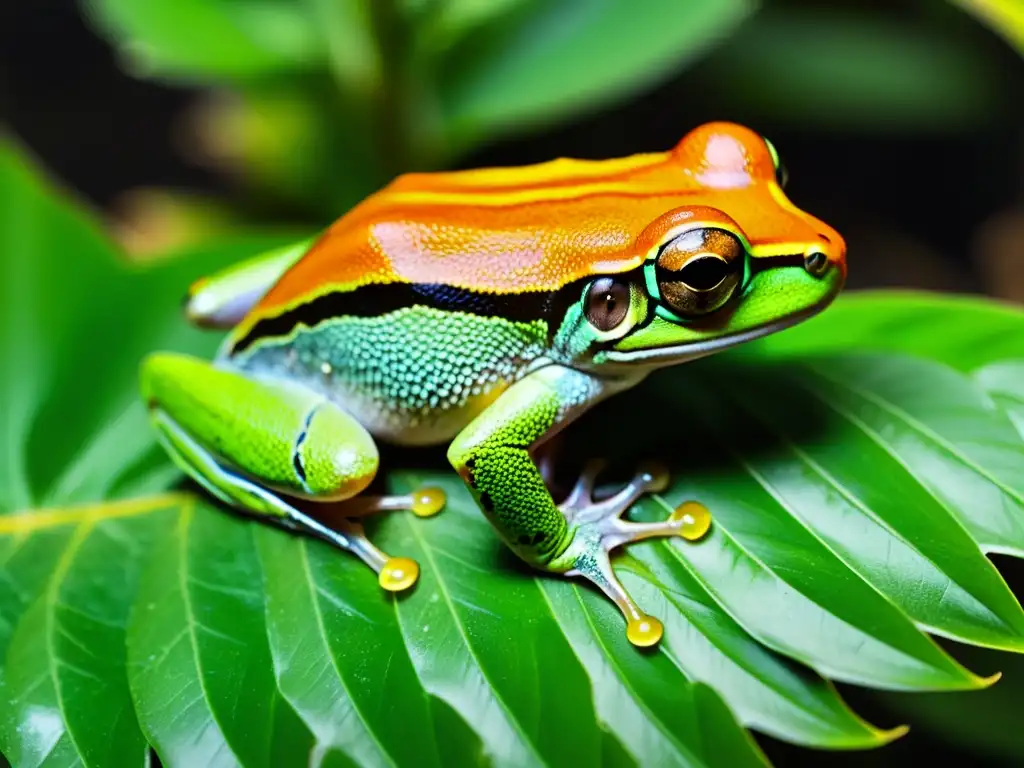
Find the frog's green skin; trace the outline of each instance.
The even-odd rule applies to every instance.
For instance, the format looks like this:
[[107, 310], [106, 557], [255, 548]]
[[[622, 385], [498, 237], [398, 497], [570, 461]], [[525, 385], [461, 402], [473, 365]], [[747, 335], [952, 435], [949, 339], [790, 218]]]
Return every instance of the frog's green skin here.
[[[655, 368], [685, 362], [790, 325], [824, 308], [839, 291], [845, 276], [845, 247], [839, 233], [788, 203], [777, 182], [778, 156], [759, 136], [737, 126], [715, 123], [692, 132], [672, 154], [611, 161], [605, 173], [594, 162], [507, 170], [405, 177], [355, 209], [314, 246], [276, 252], [201, 282], [193, 293], [188, 314], [199, 324], [233, 328], [213, 364], [173, 353], [155, 353], [144, 362], [141, 384], [161, 441], [182, 468], [228, 505], [319, 535], [358, 555], [379, 573], [382, 587], [402, 590], [416, 580], [416, 563], [377, 551], [350, 518], [329, 529], [299, 509], [304, 501], [346, 501], [349, 518], [377, 509], [410, 508], [423, 515], [437, 511], [443, 500], [432, 490], [405, 498], [357, 499], [379, 468], [375, 438], [405, 444], [448, 444], [448, 457], [504, 541], [525, 561], [540, 569], [590, 578], [624, 611], [631, 641], [641, 646], [658, 642], [661, 624], [641, 612], [612, 573], [607, 552], [618, 545], [650, 536], [680, 535], [693, 520], [681, 514], [654, 525], [625, 522], [619, 517], [639, 495], [666, 483], [658, 472], [642, 472], [621, 494], [598, 503], [589, 498], [596, 468], [589, 469], [566, 502], [556, 505], [533, 458], [535, 449], [593, 405], [638, 383]], [[382, 268], [352, 243], [375, 236], [378, 247], [425, 208], [460, 196], [522, 208], [534, 199], [550, 199], [527, 214], [549, 243], [549, 269], [516, 278], [520, 258], [497, 244], [497, 265], [474, 271], [472, 259], [448, 270], [432, 266], [428, 283], [401, 243]], [[705, 290], [688, 287], [692, 254], [727, 255], [714, 264], [732, 276]], [[477, 232], [494, 230], [494, 211], [455, 206], [443, 213], [461, 223], [468, 250]], [[589, 241], [576, 221], [615, 221]], [[634, 207], [624, 215], [614, 197], [629, 183]], [[740, 161], [721, 151], [723, 139], [741, 149]], [[585, 188], [576, 198], [565, 193], [568, 178]], [[665, 195], [666, 180], [682, 187], [674, 200]], [[678, 181], [679, 165], [697, 180]], [[445, 221], [434, 218], [428, 231], [442, 231]], [[669, 251], [678, 246], [684, 255], [672, 263]], [[522, 246], [514, 230], [507, 250]], [[611, 190], [603, 203], [594, 188]]]

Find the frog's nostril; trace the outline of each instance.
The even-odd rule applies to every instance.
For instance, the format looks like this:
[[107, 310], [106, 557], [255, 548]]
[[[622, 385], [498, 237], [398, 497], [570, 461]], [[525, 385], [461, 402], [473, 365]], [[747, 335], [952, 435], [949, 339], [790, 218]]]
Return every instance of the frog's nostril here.
[[822, 250], [816, 249], [811, 249], [805, 254], [804, 261], [805, 270], [810, 274], [816, 277], [822, 276], [828, 268], [829, 261], [826, 255]]

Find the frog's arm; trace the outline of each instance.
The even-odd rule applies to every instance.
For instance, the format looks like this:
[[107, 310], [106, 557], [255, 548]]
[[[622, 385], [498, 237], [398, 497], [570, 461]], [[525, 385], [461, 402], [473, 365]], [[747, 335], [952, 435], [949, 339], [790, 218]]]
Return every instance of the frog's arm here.
[[202, 327], [225, 329], [235, 326], [294, 263], [306, 253], [314, 242], [314, 238], [309, 238], [300, 242], [272, 250], [233, 265], [197, 281], [190, 287], [186, 299], [186, 315], [191, 322]]
[[514, 384], [460, 433], [449, 447], [448, 458], [473, 493], [478, 503], [504, 540], [515, 552], [532, 565], [547, 568], [567, 546], [571, 533], [565, 517], [555, 504], [530, 453], [533, 446], [550, 437], [606, 394], [602, 381], [584, 373], [550, 364]]
[[507, 544], [525, 561], [543, 570], [588, 578], [616, 603], [628, 621], [627, 636], [636, 645], [651, 645], [661, 639], [661, 623], [641, 612], [612, 571], [608, 551], [627, 542], [654, 536], [686, 535], [690, 519], [681, 514], [659, 523], [632, 523], [618, 519], [643, 493], [664, 488], [668, 476], [655, 470], [641, 471], [621, 492], [605, 500], [594, 501], [590, 494], [597, 471], [591, 466], [565, 502], [556, 505], [529, 451], [602, 399], [636, 382], [611, 383], [577, 370], [553, 365], [542, 368], [513, 385], [458, 435], [448, 451], [449, 460], [467, 484], [485, 514]]

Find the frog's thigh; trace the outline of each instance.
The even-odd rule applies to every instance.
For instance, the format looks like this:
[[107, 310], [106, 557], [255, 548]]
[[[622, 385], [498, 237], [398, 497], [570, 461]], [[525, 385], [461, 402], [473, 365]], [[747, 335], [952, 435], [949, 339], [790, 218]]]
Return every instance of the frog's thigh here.
[[[160, 440], [177, 465], [219, 499], [246, 512], [270, 517], [282, 526], [312, 534], [356, 555], [377, 573], [380, 585], [391, 592], [410, 588], [418, 578], [418, 565], [408, 558], [388, 556], [369, 541], [358, 523], [342, 518], [329, 528], [267, 489], [323, 501], [348, 498], [364, 489], [372, 480], [379, 462], [376, 447], [367, 432], [342, 410], [312, 393], [278, 384], [257, 381], [193, 358], [161, 353], [146, 359], [142, 373], [143, 390]], [[350, 511], [358, 515], [377, 510], [407, 508], [422, 516], [434, 514], [445, 501], [436, 489], [423, 489], [407, 497], [385, 497], [348, 502], [362, 505]]]
[[[142, 371], [143, 392], [163, 440], [174, 442], [174, 449], [193, 462], [191, 474], [196, 475], [195, 451], [209, 453], [217, 464], [233, 468], [264, 486], [287, 495], [325, 501], [343, 500], [358, 494], [373, 480], [378, 466], [378, 451], [370, 435], [352, 417], [322, 396], [298, 387], [256, 379], [186, 356], [163, 353], [148, 357]], [[201, 478], [206, 485], [213, 477]]]

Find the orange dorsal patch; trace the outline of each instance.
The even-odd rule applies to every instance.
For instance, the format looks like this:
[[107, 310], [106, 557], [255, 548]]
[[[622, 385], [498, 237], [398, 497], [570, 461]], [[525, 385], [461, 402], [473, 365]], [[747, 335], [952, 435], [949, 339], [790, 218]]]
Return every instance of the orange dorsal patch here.
[[403, 175], [337, 220], [301, 260], [290, 269], [254, 309], [249, 326], [260, 317], [279, 314], [328, 291], [349, 290], [371, 283], [439, 283], [481, 292], [516, 293], [553, 290], [589, 275], [622, 273], [641, 265], [648, 244], [637, 241], [660, 217], [689, 205], [726, 210], [751, 239], [784, 242], [812, 228], [807, 216], [790, 204], [775, 184], [773, 159], [762, 138], [751, 130], [729, 123], [711, 123], [692, 130], [670, 151], [602, 161], [560, 159], [529, 166]]

